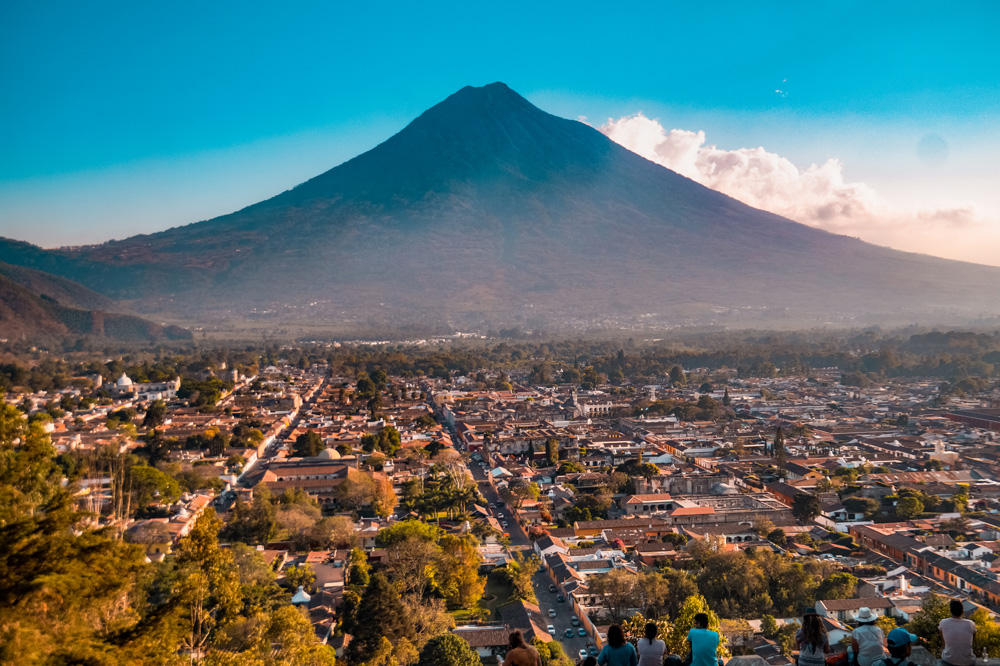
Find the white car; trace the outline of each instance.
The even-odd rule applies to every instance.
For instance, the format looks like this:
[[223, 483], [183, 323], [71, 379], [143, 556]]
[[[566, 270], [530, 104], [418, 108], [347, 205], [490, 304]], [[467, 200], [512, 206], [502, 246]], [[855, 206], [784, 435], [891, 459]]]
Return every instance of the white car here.
[[550, 635], [555, 636], [556, 634], [556, 630], [554, 626], [555, 625], [550, 624], [547, 626], [547, 630]]
[[557, 614], [555, 609], [549, 609], [548, 612], [548, 616], [552, 618], [556, 618]]
[[583, 648], [579, 650], [579, 656], [581, 660], [584, 660], [589, 656], [587, 650]]

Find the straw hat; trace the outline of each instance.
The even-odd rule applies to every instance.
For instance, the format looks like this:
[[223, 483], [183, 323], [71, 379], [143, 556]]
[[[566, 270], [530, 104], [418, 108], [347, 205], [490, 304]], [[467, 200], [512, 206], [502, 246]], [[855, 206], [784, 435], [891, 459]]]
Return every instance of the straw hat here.
[[855, 615], [855, 619], [859, 622], [871, 622], [878, 618], [868, 607], [861, 607]]

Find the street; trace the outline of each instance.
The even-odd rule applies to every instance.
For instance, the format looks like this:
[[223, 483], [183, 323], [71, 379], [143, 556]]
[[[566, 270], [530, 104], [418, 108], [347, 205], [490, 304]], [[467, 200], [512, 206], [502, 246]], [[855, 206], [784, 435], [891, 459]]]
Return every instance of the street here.
[[[556, 630], [555, 639], [559, 641], [570, 659], [576, 662], [579, 658], [579, 650], [587, 647], [590, 636], [578, 636], [578, 628], [572, 625], [573, 614], [568, 600], [561, 603], [557, 601], [558, 592], [549, 592], [549, 585], [554, 583], [544, 569], [540, 568], [533, 575], [532, 580], [540, 611], [544, 615], [545, 624], [552, 624]], [[510, 550], [520, 552], [529, 555], [534, 552], [532, 543], [520, 525], [514, 520], [509, 508], [505, 504], [502, 509], [496, 509], [496, 503], [502, 500], [487, 480], [487, 471], [475, 461], [469, 461], [469, 467], [478, 485], [480, 492], [489, 504], [489, 513], [501, 521], [505, 520], [509, 523], [506, 529], [510, 536]], [[567, 638], [564, 632], [568, 629], [572, 630], [573, 638]], [[552, 618], [547, 614], [550, 609], [556, 610], [556, 617]], [[500, 519], [499, 514], [505, 516]]]

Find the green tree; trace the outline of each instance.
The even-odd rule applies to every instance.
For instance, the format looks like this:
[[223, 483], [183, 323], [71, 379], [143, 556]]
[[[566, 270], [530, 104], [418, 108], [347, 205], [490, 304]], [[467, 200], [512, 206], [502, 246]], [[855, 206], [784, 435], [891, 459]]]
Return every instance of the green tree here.
[[322, 437], [311, 428], [296, 438], [292, 451], [292, 455], [296, 457], [317, 457], [324, 448]]
[[[694, 595], [685, 600], [676, 617], [669, 633], [664, 636], [668, 652], [672, 654], [686, 654], [689, 650], [686, 639], [688, 633], [694, 626], [694, 616], [699, 613], [706, 613], [709, 618], [709, 629], [720, 632], [720, 622], [718, 617], [709, 607], [704, 597], [700, 595]], [[721, 657], [729, 657], [729, 651], [725, 646], [725, 638], [720, 634], [720, 640], [717, 655]]]
[[779, 632], [779, 627], [774, 616], [765, 613], [761, 618], [761, 632], [766, 638], [771, 639], [775, 638]]
[[835, 572], [822, 581], [817, 589], [816, 595], [818, 600], [832, 600], [853, 598], [860, 580], [852, 574], [845, 572]]
[[903, 496], [898, 499], [896, 506], [896, 514], [902, 519], [907, 520], [923, 513], [924, 509], [924, 505], [918, 497], [910, 496]]
[[440, 593], [450, 608], [474, 608], [484, 593], [485, 578], [478, 573], [482, 558], [475, 543], [468, 537], [461, 537], [445, 534], [440, 541], [441, 552], [438, 558], [435, 580]]
[[787, 534], [780, 528], [776, 528], [766, 535], [766, 539], [776, 545], [784, 547], [787, 543]]
[[350, 557], [350, 565], [348, 571], [348, 580], [351, 587], [366, 588], [370, 580], [371, 567], [367, 555], [363, 549], [356, 547], [351, 550]]
[[266, 484], [261, 483], [256, 486], [252, 502], [248, 504], [241, 499], [237, 499], [230, 522], [227, 526], [225, 532], [228, 538], [252, 545], [266, 545], [274, 536], [277, 529], [277, 510]]
[[373, 655], [383, 636], [391, 642], [404, 636], [407, 629], [407, 620], [406, 613], [397, 592], [381, 572], [373, 574], [356, 611], [353, 626], [353, 636], [347, 650], [348, 660], [353, 663], [365, 662]]
[[776, 431], [772, 447], [773, 456], [777, 465], [780, 469], [784, 469], [786, 465], [785, 437], [782, 428], [779, 426]]
[[512, 557], [507, 563], [504, 569], [508, 582], [513, 586], [508, 601], [524, 600], [532, 603], [538, 603], [532, 583], [532, 576], [540, 564], [539, 558], [533, 554], [526, 557], [523, 553], [515, 551]]
[[558, 465], [559, 461], [559, 443], [557, 439], [551, 438], [546, 441], [546, 457], [549, 465], [554, 466]]
[[938, 626], [941, 620], [950, 617], [949, 601], [946, 597], [932, 593], [924, 598], [921, 608], [906, 627], [908, 631], [915, 634], [924, 641], [925, 645], [932, 654], [939, 654], [943, 648], [943, 640]]
[[442, 442], [438, 440], [433, 440], [422, 448], [427, 451], [430, 457], [432, 458], [438, 454], [442, 450], [446, 448]]
[[155, 502], [161, 504], [170, 504], [176, 501], [181, 495], [181, 488], [177, 481], [155, 468], [142, 465], [132, 467], [129, 471], [133, 510], [139, 510]]
[[417, 666], [481, 666], [481, 661], [477, 652], [471, 648], [468, 642], [456, 635], [449, 633], [430, 639], [421, 650]]
[[166, 403], [162, 400], [156, 400], [147, 407], [142, 425], [143, 429], [154, 428], [164, 424], [166, 415]]
[[292, 565], [285, 569], [285, 581], [293, 588], [297, 588], [300, 586], [307, 588], [315, 581], [315, 573], [311, 565], [304, 563], [298, 566]]
[[818, 498], [812, 494], [800, 492], [796, 494], [793, 498], [792, 514], [801, 523], [806, 523], [812, 520], [818, 516], [820, 512], [820, 506]]

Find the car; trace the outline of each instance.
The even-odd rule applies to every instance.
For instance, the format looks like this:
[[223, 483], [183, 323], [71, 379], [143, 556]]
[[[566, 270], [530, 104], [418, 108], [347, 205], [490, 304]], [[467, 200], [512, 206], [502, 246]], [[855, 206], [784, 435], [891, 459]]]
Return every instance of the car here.
[[502, 512], [498, 512], [497, 517], [501, 519], [505, 518], [504, 514]]
[[554, 626], [555, 625], [550, 624], [547, 626], [547, 630], [550, 635], [555, 636], [556, 634], [556, 630]]
[[557, 599], [557, 602], [561, 603], [565, 602], [565, 597], [561, 594], [559, 594], [556, 599]]
[[564, 633], [565, 637], [568, 638], [573, 638], [574, 634], [572, 629], [567, 628]]
[[508, 526], [508, 522], [507, 521], [503, 521], [502, 523], [502, 527], [505, 528], [509, 527]]
[[580, 637], [586, 637], [587, 635], [587, 631], [584, 627], [579, 627], [577, 632]]
[[557, 613], [555, 609], [549, 609], [548, 612], [549, 617], [551, 617], [553, 618], [557, 616]]
[[587, 650], [582, 648], [579, 651], [579, 656], [581, 660], [583, 660], [587, 658], [588, 654]]
[[554, 593], [558, 590], [557, 589], [555, 585], [550, 583], [548, 586], [548, 588], [549, 592]]
[[580, 624], [580, 619], [575, 616], [571, 618], [571, 624], [575, 627], [579, 626]]
[[589, 647], [589, 655], [595, 657], [599, 656], [599, 650], [593, 645]]

